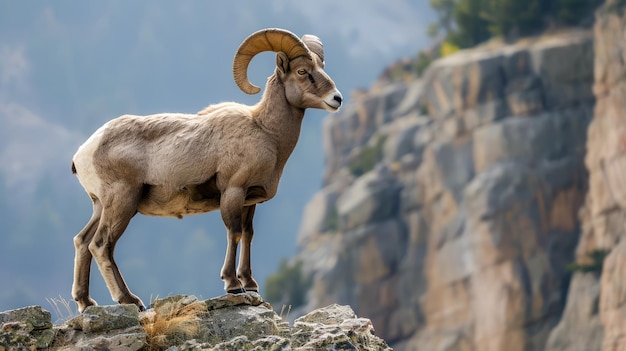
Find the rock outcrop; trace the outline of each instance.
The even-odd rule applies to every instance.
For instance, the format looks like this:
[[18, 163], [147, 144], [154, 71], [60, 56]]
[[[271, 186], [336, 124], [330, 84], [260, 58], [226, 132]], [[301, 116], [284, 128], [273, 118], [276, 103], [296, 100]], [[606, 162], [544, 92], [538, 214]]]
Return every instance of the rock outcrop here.
[[[576, 250], [576, 261], [581, 265], [595, 264], [598, 268], [593, 272], [577, 272], [573, 277], [568, 296], [567, 307], [560, 323], [551, 334], [546, 349], [550, 351], [579, 350], [597, 350], [610, 351], [626, 349], [626, 288], [623, 280], [626, 275], [626, 189], [626, 67], [625, 59], [626, 21], [623, 1], [609, 1], [598, 11], [594, 29], [595, 63], [595, 81], [593, 87], [596, 98], [594, 116], [588, 131], [587, 151], [585, 161], [589, 174], [589, 188], [581, 214], [583, 231]], [[604, 252], [608, 255], [603, 262], [594, 262], [588, 253]]]
[[58, 326], [52, 326], [51, 314], [38, 306], [34, 306], [0, 313], [0, 351], [22, 350], [109, 350], [113, 351], [156, 350], [182, 351], [187, 350], [353, 350], [391, 350], [383, 340], [375, 336], [371, 320], [357, 317], [350, 307], [333, 304], [296, 319], [292, 327], [281, 319], [255, 292], [235, 295], [229, 294], [200, 302], [194, 296], [176, 296], [156, 301], [153, 309], [140, 313], [135, 305], [92, 306], [87, 308], [83, 313]]
[[513, 44], [489, 44], [435, 61], [420, 80], [379, 86], [367, 92], [362, 92], [341, 112], [327, 118], [324, 125], [327, 166], [324, 188], [313, 197], [305, 212], [299, 238], [300, 253], [296, 257], [313, 280], [305, 310], [336, 302], [349, 305], [359, 314], [371, 319], [378, 333], [397, 350], [467, 351], [472, 350], [541, 350], [561, 316], [571, 273], [566, 267], [576, 259], [574, 253], [580, 234], [578, 212], [584, 200], [588, 177], [584, 162], [587, 129], [593, 115], [595, 99], [592, 89], [594, 73], [593, 34], [588, 31], [571, 31], [519, 41]]

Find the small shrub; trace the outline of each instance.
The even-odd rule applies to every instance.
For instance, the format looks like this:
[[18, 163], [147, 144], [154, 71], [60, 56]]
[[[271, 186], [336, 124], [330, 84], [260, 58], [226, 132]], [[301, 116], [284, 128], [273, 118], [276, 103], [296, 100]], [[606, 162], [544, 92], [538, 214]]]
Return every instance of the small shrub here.
[[403, 81], [406, 73], [403, 66], [399, 64], [391, 68], [389, 74], [392, 82]]
[[449, 41], [445, 41], [441, 44], [440, 49], [440, 53], [441, 57], [445, 57], [453, 54], [459, 51], [460, 47]]
[[429, 112], [428, 105], [424, 103], [420, 103], [419, 108], [420, 114], [424, 116], [428, 116], [429, 114]]
[[277, 272], [268, 277], [265, 286], [265, 296], [270, 303], [276, 305], [289, 305], [294, 307], [298, 307], [304, 305], [306, 301], [306, 295], [312, 284], [312, 278], [304, 275], [302, 269], [303, 261], [297, 261], [293, 263], [289, 263], [286, 259], [282, 259]]
[[603, 264], [606, 257], [611, 251], [607, 249], [596, 249], [587, 253], [587, 257], [590, 259], [591, 263], [585, 264], [581, 264], [574, 262], [567, 265], [567, 270], [574, 272], [583, 272], [585, 273], [590, 272], [598, 274], [602, 273]]
[[418, 55], [413, 64], [414, 65], [414, 69], [418, 77], [422, 75], [434, 60], [433, 56], [423, 51], [419, 51]]
[[373, 143], [369, 143], [363, 147], [360, 153], [349, 165], [350, 172], [356, 177], [358, 177], [373, 169], [378, 162], [382, 159], [383, 154], [382, 149], [388, 135], [378, 134]]
[[326, 232], [337, 232], [339, 229], [339, 214], [337, 209], [336, 206], [332, 206], [329, 210], [330, 212], [327, 218], [325, 223], [324, 230]]

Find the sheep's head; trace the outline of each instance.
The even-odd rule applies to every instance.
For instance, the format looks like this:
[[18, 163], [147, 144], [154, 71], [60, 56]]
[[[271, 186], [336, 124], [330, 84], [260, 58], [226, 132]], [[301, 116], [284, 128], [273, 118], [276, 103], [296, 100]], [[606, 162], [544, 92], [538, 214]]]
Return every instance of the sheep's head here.
[[250, 62], [255, 55], [261, 52], [268, 51], [276, 52], [276, 73], [283, 83], [285, 87], [286, 96], [289, 103], [300, 108], [318, 108], [330, 111], [338, 110], [342, 102], [342, 96], [331, 79], [324, 71], [324, 58], [323, 45], [320, 39], [312, 35], [304, 35], [301, 39], [291, 32], [281, 29], [264, 29], [251, 34], [240, 46], [233, 61], [233, 70], [235, 82], [241, 90], [249, 94], [255, 94], [259, 92], [260, 88], [250, 83], [247, 76], [247, 69]]

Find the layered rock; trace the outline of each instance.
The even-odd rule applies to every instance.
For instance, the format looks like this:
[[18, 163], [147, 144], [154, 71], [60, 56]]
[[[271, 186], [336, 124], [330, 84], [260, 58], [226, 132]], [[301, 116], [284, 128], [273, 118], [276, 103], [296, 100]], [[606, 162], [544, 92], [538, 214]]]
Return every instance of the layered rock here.
[[0, 350], [101, 350], [122, 351], [166, 349], [170, 351], [183, 350], [313, 350], [391, 350], [383, 340], [375, 336], [371, 321], [357, 316], [348, 306], [331, 305], [314, 311], [297, 319], [292, 327], [281, 319], [256, 292], [236, 295], [229, 294], [200, 302], [194, 296], [176, 296], [156, 301], [154, 309], [140, 313], [135, 305], [90, 306], [81, 314], [58, 326], [52, 326], [50, 313], [37, 306], [29, 307], [0, 313]]
[[351, 305], [358, 314], [371, 318], [378, 332], [398, 350], [541, 350], [563, 311], [570, 272], [565, 267], [573, 261], [580, 230], [577, 213], [584, 197], [588, 177], [583, 162], [587, 131], [595, 101], [592, 88], [594, 71], [593, 42], [590, 32], [577, 31], [524, 40], [514, 44], [490, 45], [462, 52], [434, 62], [421, 79], [408, 84], [398, 83], [363, 92], [341, 112], [327, 118], [324, 125], [327, 168], [324, 187], [307, 206], [299, 238], [300, 252], [297, 258], [313, 279], [308, 310], [333, 302]]
[[[579, 272], [575, 274], [569, 290], [567, 306], [560, 323], [551, 334], [546, 350], [554, 351], [567, 350], [600, 350], [609, 351], [626, 349], [626, 290], [623, 282], [626, 271], [626, 244], [623, 240], [626, 234], [626, 102], [626, 64], [624, 59], [626, 51], [623, 46], [626, 39], [626, 21], [622, 1], [608, 1], [598, 12], [594, 29], [595, 75], [594, 90], [596, 101], [593, 119], [589, 127], [585, 163], [589, 173], [589, 188], [581, 214], [583, 232], [576, 250], [576, 260], [581, 266], [594, 264], [599, 267], [593, 272]], [[605, 262], [593, 262], [589, 253], [608, 252]]]

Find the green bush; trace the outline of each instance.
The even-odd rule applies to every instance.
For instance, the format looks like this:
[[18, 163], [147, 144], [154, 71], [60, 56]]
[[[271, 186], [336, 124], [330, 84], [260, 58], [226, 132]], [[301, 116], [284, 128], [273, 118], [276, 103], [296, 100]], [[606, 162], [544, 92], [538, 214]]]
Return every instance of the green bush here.
[[574, 262], [567, 265], [567, 270], [574, 272], [582, 272], [586, 273], [590, 272], [598, 274], [602, 273], [603, 264], [606, 257], [611, 251], [607, 249], [596, 249], [587, 253], [587, 257], [592, 261], [588, 264], [581, 264]]
[[502, 36], [506, 38], [536, 34], [549, 27], [578, 25], [588, 19], [592, 19], [594, 10], [605, 1], [602, 0], [430, 0], [431, 7], [437, 12], [438, 17], [437, 21], [428, 32], [434, 34], [444, 30], [443, 35], [444, 39], [463, 48], [470, 47], [489, 39], [494, 36]]
[[486, 16], [487, 11], [486, 0], [458, 0], [452, 16], [455, 23], [455, 29], [447, 34], [447, 41], [448, 41], [462, 48], [471, 47], [488, 39], [493, 35], [489, 30], [490, 23]]
[[306, 300], [306, 295], [312, 284], [312, 277], [304, 275], [302, 269], [303, 261], [297, 261], [293, 263], [289, 263], [286, 259], [282, 259], [277, 272], [268, 277], [265, 286], [265, 296], [270, 303], [276, 305], [288, 304], [294, 308], [305, 304]]
[[423, 51], [420, 51], [416, 59], [413, 64], [414, 66], [414, 70], [418, 77], [422, 75], [433, 61], [433, 56]]
[[327, 232], [337, 232], [339, 229], [339, 214], [336, 206], [332, 206], [330, 209], [330, 212], [326, 220], [324, 231]]

